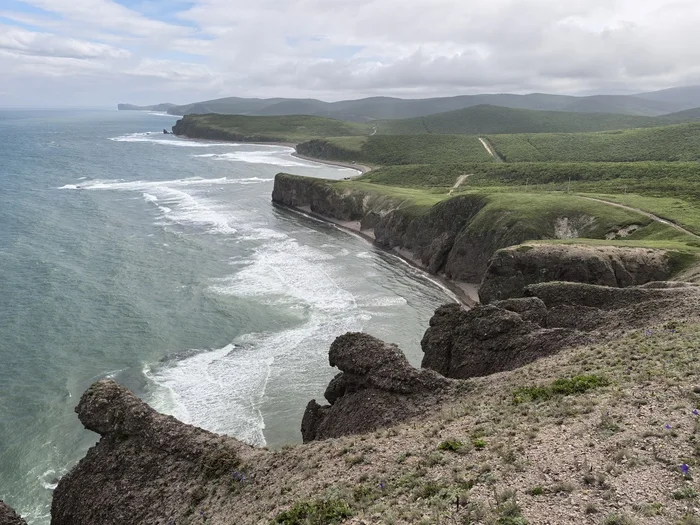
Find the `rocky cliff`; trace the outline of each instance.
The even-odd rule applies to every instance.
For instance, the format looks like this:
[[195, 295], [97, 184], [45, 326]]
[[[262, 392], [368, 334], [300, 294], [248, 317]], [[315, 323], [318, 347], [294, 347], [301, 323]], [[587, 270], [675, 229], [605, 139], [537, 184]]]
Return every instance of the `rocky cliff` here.
[[497, 300], [524, 296], [526, 287], [531, 284], [553, 281], [567, 281], [615, 287], [625, 287], [643, 284], [654, 281], [663, 281], [669, 279], [674, 272], [673, 253], [665, 250], [656, 250], [607, 246], [531, 244], [499, 250], [492, 258], [485, 273], [479, 293], [481, 302], [487, 304]]
[[452, 391], [456, 390], [456, 385], [432, 370], [418, 370], [412, 367], [398, 347], [386, 343], [362, 333], [350, 333], [336, 338], [329, 351], [329, 364], [342, 370], [330, 383], [324, 395], [330, 405], [321, 406], [314, 399], [308, 403], [301, 425], [303, 442], [339, 437], [344, 435], [369, 432], [419, 415], [434, 407]]
[[691, 284], [655, 282], [640, 286], [621, 288], [562, 282], [551, 282], [527, 286], [523, 291], [527, 297], [504, 300], [466, 310], [457, 305], [445, 305], [437, 310], [421, 343], [424, 352], [423, 367], [432, 369], [446, 377], [462, 379], [489, 375], [497, 372], [516, 369], [536, 360], [562, 351], [567, 348], [618, 338], [628, 331], [662, 324], [677, 319], [695, 318], [700, 302], [700, 288]]
[[[286, 174], [277, 174], [271, 200], [278, 204], [310, 211], [327, 218], [343, 221], [358, 221], [362, 231], [374, 237], [376, 244], [404, 255], [431, 273], [444, 274], [447, 278], [458, 281], [479, 282], [485, 272], [491, 255], [500, 248], [541, 237], [541, 233], [524, 224], [513, 227], [499, 224], [497, 216], [485, 221], [480, 215], [488, 203], [485, 197], [478, 195], [464, 195], [441, 201], [433, 206], [418, 205], [404, 198], [377, 190], [352, 189], [339, 187], [330, 181]], [[491, 228], [483, 227], [487, 221]]]
[[582, 215], [540, 217], [535, 221], [513, 221], [508, 209], [490, 207], [488, 197], [477, 194], [462, 195], [440, 201], [433, 205], [423, 204], [379, 185], [372, 187], [284, 174], [277, 174], [271, 199], [275, 203], [308, 211], [332, 220], [357, 222], [361, 231], [374, 238], [376, 244], [399, 253], [431, 273], [442, 275], [454, 281], [479, 283], [483, 280], [481, 300], [486, 303], [508, 297], [522, 296], [524, 288], [530, 284], [558, 280], [623, 287], [668, 279], [680, 270], [678, 254], [672, 251], [606, 246], [547, 245], [532, 243], [527, 246], [516, 246], [526, 241], [584, 236], [597, 227], [595, 217]]
[[8, 506], [0, 499], [0, 525], [27, 525], [25, 521], [21, 517], [17, 515], [13, 509]]

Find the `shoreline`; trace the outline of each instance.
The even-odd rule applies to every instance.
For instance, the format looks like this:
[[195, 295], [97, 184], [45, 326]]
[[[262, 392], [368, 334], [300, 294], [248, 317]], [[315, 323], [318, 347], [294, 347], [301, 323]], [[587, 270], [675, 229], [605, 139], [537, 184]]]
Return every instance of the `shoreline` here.
[[316, 163], [339, 167], [351, 169], [357, 171], [362, 175], [372, 171], [371, 167], [359, 164], [352, 164], [351, 162], [335, 161], [315, 158], [303, 155], [296, 152], [297, 143], [285, 142], [236, 141], [226, 140], [204, 139], [171, 133], [175, 136], [192, 140], [212, 141], [221, 142], [227, 142], [233, 144], [247, 144], [267, 146], [279, 146], [291, 148], [295, 151], [291, 155], [296, 158]]
[[402, 250], [388, 249], [376, 244], [372, 230], [361, 230], [359, 221], [342, 221], [324, 216], [314, 212], [308, 206], [300, 207], [286, 206], [273, 201], [273, 206], [283, 209], [329, 224], [346, 233], [360, 237], [373, 246], [398, 259], [402, 262], [424, 273], [427, 278], [453, 294], [458, 303], [467, 308], [471, 308], [479, 304], [478, 293], [479, 284], [452, 280], [442, 275], [432, 274], [425, 269], [420, 262]]

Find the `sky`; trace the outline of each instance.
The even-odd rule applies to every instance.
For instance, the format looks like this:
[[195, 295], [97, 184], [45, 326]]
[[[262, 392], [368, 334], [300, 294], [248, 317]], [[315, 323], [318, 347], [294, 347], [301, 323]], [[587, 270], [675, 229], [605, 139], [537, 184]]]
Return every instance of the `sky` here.
[[146, 104], [169, 102], [181, 104], [228, 96], [257, 97], [304, 97], [334, 100], [380, 95], [412, 98], [481, 93], [517, 93], [540, 92], [567, 94], [630, 93], [700, 83], [700, 2], [693, 0], [209, 0], [0, 0], [0, 107], [66, 107], [97, 106], [112, 107], [119, 102]]

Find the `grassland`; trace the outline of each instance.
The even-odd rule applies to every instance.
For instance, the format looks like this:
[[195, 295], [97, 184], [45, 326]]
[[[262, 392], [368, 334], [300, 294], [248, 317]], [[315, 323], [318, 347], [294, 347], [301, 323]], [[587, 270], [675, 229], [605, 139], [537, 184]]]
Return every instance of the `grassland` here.
[[378, 134], [436, 134], [549, 133], [553, 132], [574, 133], [664, 126], [665, 125], [697, 120], [697, 115], [692, 112], [685, 112], [673, 117], [653, 117], [600, 113], [578, 113], [558, 111], [540, 111], [508, 108], [489, 105], [480, 105], [464, 109], [409, 119], [381, 121], [377, 123]]
[[660, 127], [596, 133], [574, 133], [570, 134], [556, 133], [501, 135], [489, 135], [488, 138], [500, 156], [507, 162], [616, 162], [661, 161], [671, 162], [700, 160], [700, 123], [692, 123]]

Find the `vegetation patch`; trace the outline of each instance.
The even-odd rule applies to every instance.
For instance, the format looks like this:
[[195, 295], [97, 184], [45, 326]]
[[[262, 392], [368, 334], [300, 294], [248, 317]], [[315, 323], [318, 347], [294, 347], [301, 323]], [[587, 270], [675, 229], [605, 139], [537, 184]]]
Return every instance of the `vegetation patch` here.
[[581, 375], [568, 378], [559, 379], [547, 386], [539, 386], [523, 387], [516, 389], [513, 393], [513, 401], [517, 404], [527, 402], [545, 401], [557, 396], [564, 396], [581, 394], [593, 389], [606, 386], [610, 384], [609, 380], [604, 377], [596, 375]]

